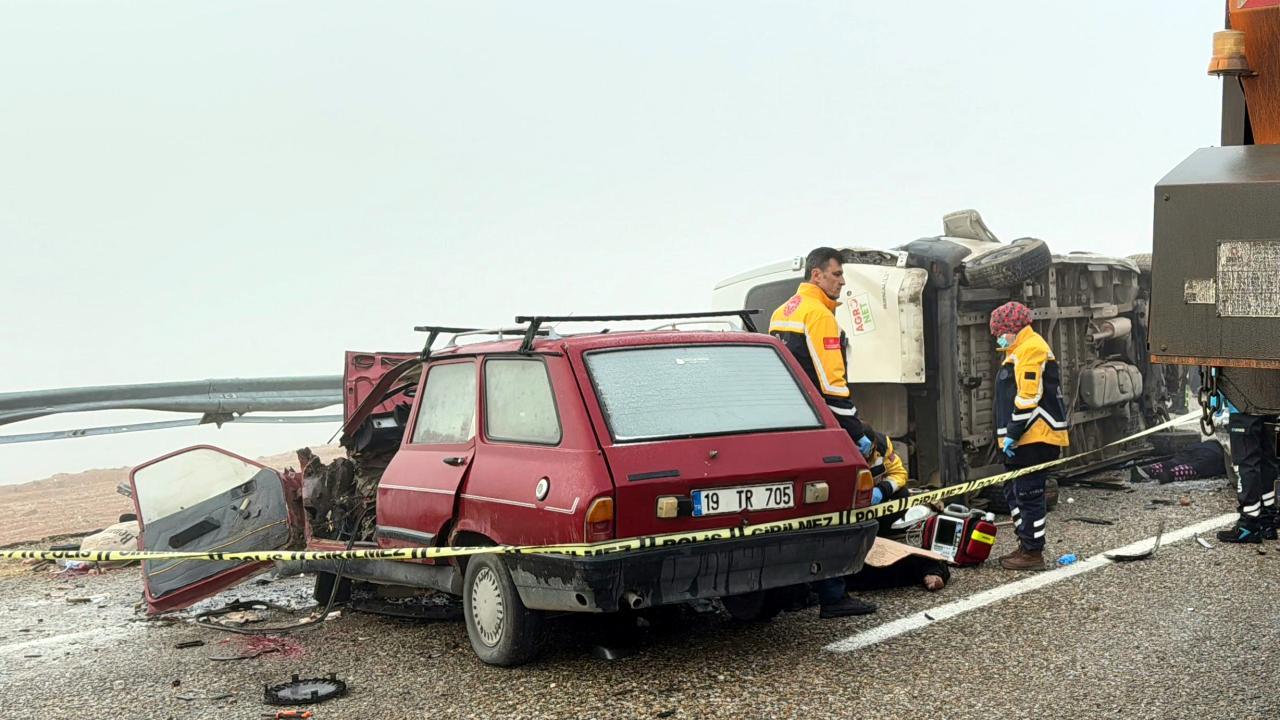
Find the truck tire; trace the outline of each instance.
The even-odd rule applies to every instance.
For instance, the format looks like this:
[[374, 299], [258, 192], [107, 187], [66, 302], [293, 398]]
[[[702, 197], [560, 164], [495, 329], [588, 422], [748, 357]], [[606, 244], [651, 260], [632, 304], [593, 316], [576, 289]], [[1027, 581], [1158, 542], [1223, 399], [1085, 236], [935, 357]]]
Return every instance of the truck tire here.
[[1142, 274], [1150, 275], [1152, 266], [1152, 253], [1142, 253], [1128, 256], [1127, 258], [1135, 263]]
[[964, 263], [964, 275], [968, 285], [977, 288], [1002, 288], [1013, 287], [1033, 277], [1049, 268], [1052, 263], [1052, 257], [1048, 246], [1041, 240], [1033, 238], [1020, 238], [1005, 246], [987, 253]]
[[508, 667], [524, 664], [535, 656], [541, 639], [543, 615], [527, 608], [523, 604], [505, 565], [498, 555], [480, 555], [472, 558], [467, 564], [463, 587], [464, 615], [468, 637], [477, 656], [487, 664]]
[[1151, 434], [1147, 439], [1152, 446], [1157, 456], [1171, 456], [1193, 444], [1201, 442], [1202, 436], [1198, 430], [1171, 429]]
[[768, 622], [778, 615], [782, 608], [782, 604], [778, 601], [777, 594], [771, 591], [756, 591], [739, 595], [720, 597], [721, 602], [730, 616], [736, 621], [745, 622]]

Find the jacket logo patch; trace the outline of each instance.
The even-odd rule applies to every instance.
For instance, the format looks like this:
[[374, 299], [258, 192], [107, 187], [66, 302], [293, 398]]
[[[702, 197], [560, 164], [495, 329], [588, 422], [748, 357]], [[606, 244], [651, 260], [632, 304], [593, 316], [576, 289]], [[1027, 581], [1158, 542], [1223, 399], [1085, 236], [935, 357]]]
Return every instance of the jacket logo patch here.
[[1034, 371], [1028, 371], [1024, 373], [1024, 379], [1029, 380], [1035, 380], [1038, 374]]
[[791, 298], [783, 307], [783, 314], [786, 318], [790, 316], [797, 310], [803, 299], [798, 295]]
[[825, 337], [823, 340], [824, 350], [840, 350], [840, 341], [838, 337]]

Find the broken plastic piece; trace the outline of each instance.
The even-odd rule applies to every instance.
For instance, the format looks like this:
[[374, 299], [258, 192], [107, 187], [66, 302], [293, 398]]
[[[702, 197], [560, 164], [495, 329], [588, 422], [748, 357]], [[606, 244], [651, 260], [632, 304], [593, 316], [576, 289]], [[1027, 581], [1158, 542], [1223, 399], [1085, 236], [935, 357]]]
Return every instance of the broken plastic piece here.
[[302, 679], [295, 673], [290, 682], [274, 686], [264, 686], [264, 703], [278, 706], [317, 703], [345, 695], [347, 691], [346, 682], [336, 679], [336, 674], [331, 674], [326, 678], [310, 678]]

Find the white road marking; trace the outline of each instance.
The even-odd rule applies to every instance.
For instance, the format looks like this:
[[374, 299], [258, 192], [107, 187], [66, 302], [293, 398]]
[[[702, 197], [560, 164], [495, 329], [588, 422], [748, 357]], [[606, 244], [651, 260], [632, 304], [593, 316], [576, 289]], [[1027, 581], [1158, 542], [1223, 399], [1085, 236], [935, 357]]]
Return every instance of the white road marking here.
[[[1132, 554], [1149, 550], [1155, 541], [1155, 536], [1125, 546], [1107, 551], [1069, 565], [1038, 573], [1027, 578], [990, 589], [965, 598], [896, 620], [827, 645], [824, 649], [834, 652], [851, 652], [933, 624], [981, 607], [1073, 577], [1115, 563], [1104, 554]], [[1237, 518], [1237, 513], [1226, 513], [1162, 535], [1161, 545], [1172, 544], [1231, 523]]]

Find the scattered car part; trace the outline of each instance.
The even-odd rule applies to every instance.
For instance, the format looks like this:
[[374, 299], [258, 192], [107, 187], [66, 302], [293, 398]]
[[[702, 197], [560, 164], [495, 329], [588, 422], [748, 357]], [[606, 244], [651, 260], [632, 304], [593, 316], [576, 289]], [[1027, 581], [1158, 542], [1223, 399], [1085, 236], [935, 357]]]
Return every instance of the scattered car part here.
[[1195, 535], [1195, 540], [1202, 546], [1207, 549], [1212, 549], [1213, 546], [1207, 541], [1199, 535]]
[[1125, 562], [1143, 560], [1153, 557], [1160, 545], [1165, 525], [1163, 518], [1159, 524], [1152, 548], [1146, 551], [1132, 554], [1115, 554], [1111, 553], [1105, 554], [1106, 558], [1116, 562]]
[[263, 648], [245, 654], [228, 656], [210, 656], [207, 658], [211, 661], [219, 662], [243, 660], [252, 659], [265, 654], [279, 652], [279, 648]]
[[192, 640], [188, 641], [177, 642], [174, 646], [175, 649], [185, 649], [203, 646], [205, 645], [205, 641], [201, 640]]
[[1066, 519], [1065, 522], [1069, 522], [1074, 521], [1094, 525], [1104, 525], [1109, 526], [1115, 524], [1115, 521], [1105, 519], [1090, 517], [1072, 517]]
[[347, 683], [336, 678], [336, 674], [331, 674], [325, 678], [301, 678], [298, 674], [293, 674], [291, 681], [274, 686], [264, 686], [264, 703], [271, 705], [293, 705], [317, 703], [343, 696], [347, 693]]

